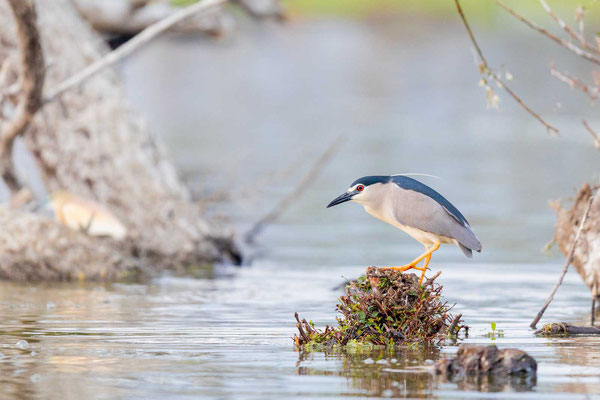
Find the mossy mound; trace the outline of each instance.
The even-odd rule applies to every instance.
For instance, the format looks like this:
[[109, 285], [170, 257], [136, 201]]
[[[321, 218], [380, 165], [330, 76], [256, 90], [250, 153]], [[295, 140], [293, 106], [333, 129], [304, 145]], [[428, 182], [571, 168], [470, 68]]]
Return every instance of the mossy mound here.
[[454, 317], [449, 313], [450, 308], [441, 296], [442, 286], [434, 283], [436, 276], [428, 280], [421, 286], [415, 274], [403, 274], [394, 270], [369, 267], [365, 276], [345, 286], [346, 294], [339, 299], [336, 309], [341, 315], [337, 318], [338, 327], [327, 327], [323, 331], [316, 329], [311, 322], [299, 318], [296, 312], [298, 334], [293, 337], [297, 347], [314, 349], [361, 344], [369, 347], [375, 345], [391, 346], [398, 345], [438, 343], [448, 335], [456, 335], [459, 329], [467, 327], [459, 324], [461, 315]]

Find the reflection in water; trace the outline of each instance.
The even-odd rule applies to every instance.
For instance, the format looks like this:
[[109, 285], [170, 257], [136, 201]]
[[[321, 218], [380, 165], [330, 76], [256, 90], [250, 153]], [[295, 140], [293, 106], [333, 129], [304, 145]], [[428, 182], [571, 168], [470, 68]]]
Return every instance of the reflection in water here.
[[[428, 397], [443, 384], [454, 384], [459, 391], [501, 392], [505, 391], [518, 392], [532, 391], [537, 383], [536, 377], [485, 376], [458, 375], [449, 380], [446, 376], [433, 374], [432, 364], [440, 358], [440, 349], [434, 345], [427, 349], [416, 350], [410, 349], [399, 349], [392, 354], [386, 350], [377, 350], [367, 354], [359, 354], [342, 351], [331, 353], [320, 354], [300, 351], [296, 370], [299, 375], [318, 375], [329, 376], [334, 375], [346, 378], [351, 389], [348, 393], [360, 393], [374, 397]], [[336, 363], [335, 369], [330, 365]]]
[[[326, 353], [322, 354], [299, 351], [299, 356], [297, 374], [302, 375], [334, 375], [346, 378], [350, 389], [347, 393], [360, 393], [374, 397], [405, 397], [409, 394], [413, 397], [424, 397], [431, 394], [436, 387], [436, 381], [431, 369], [433, 362], [439, 358], [440, 352], [438, 348], [433, 345], [425, 349], [416, 350], [406, 349], [399, 349], [393, 352], [383, 349], [375, 350], [366, 354], [359, 354], [343, 351], [330, 354]], [[335, 369], [330, 368], [333, 361], [337, 364]], [[325, 364], [318, 361], [327, 361]], [[430, 366], [424, 367], [425, 363]]]
[[437, 383], [446, 383], [450, 382], [457, 385], [457, 390], [488, 392], [525, 392], [533, 390], [537, 382], [537, 378], [534, 376], [519, 377], [521, 376], [486, 375], [484, 376], [458, 375], [448, 379], [445, 375], [436, 376]]
[[[449, 302], [457, 301], [457, 307], [471, 327], [467, 343], [488, 344], [489, 321], [495, 319], [505, 336], [494, 341], [499, 347], [519, 347], [539, 361], [538, 381], [494, 381], [470, 378], [449, 382], [433, 376], [429, 370], [435, 361], [456, 351], [456, 344], [419, 350], [405, 349], [390, 353], [381, 349], [369, 354], [320, 353], [294, 353], [291, 337], [294, 331], [293, 310], [304, 310], [318, 326], [334, 322], [333, 309], [339, 292], [331, 290], [341, 275], [356, 276], [365, 270], [361, 267], [299, 269], [258, 263], [250, 268], [217, 268], [212, 279], [198, 279], [165, 277], [149, 284], [83, 285], [76, 284], [26, 285], [0, 283], [0, 313], [3, 317], [0, 334], [0, 381], [5, 392], [28, 398], [187, 398], [246, 398], [267, 399], [354, 396], [436, 397], [440, 393], [468, 391], [511, 392], [567, 393], [573, 395], [598, 392], [600, 388], [600, 338], [551, 339], [534, 337], [526, 327], [533, 307], [542, 302], [554, 277], [542, 278], [547, 266], [502, 266], [503, 275], [514, 276], [518, 268], [526, 268], [539, 281], [527, 280], [516, 285], [498, 282], [497, 266], [476, 265], [484, 274], [464, 280], [472, 266], [452, 265], [441, 276]], [[548, 311], [553, 318], [564, 319], [563, 311], [576, 306], [588, 293], [578, 291], [578, 276], [566, 276], [565, 293], [578, 293], [575, 297], [557, 297], [556, 307]], [[523, 310], [518, 300], [528, 296], [534, 306]], [[580, 313], [587, 311], [587, 300], [582, 302]]]

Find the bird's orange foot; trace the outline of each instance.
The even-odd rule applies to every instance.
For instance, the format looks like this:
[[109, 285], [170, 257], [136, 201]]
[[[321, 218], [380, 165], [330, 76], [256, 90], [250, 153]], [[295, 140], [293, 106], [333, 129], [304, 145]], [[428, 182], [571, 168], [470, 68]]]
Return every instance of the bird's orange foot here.
[[422, 271], [419, 281], [419, 285], [422, 285], [423, 280], [426, 272], [428, 268], [426, 267], [417, 267], [416, 265], [412, 264], [413, 265], [409, 264], [408, 265], [393, 267], [385, 267], [379, 268], [383, 270], [388, 269], [390, 269], [398, 271], [403, 272], [407, 271], [411, 269], [415, 269], [421, 271]]
[[428, 270], [426, 268], [418, 267], [415, 265], [406, 265], [402, 266], [383, 267], [379, 268], [383, 270], [390, 269], [398, 271], [403, 272], [404, 272], [411, 269], [415, 269], [417, 270], [424, 271]]

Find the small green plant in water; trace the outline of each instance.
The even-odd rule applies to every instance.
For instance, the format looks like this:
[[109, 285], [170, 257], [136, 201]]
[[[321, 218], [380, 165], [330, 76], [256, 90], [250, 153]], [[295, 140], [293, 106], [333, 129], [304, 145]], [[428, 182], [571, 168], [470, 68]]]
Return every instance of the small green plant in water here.
[[491, 332], [488, 332], [487, 335], [492, 341], [496, 340], [497, 336], [499, 338], [503, 338], [504, 336], [504, 332], [501, 330], [496, 331], [497, 324], [495, 323], [497, 322], [491, 322]]

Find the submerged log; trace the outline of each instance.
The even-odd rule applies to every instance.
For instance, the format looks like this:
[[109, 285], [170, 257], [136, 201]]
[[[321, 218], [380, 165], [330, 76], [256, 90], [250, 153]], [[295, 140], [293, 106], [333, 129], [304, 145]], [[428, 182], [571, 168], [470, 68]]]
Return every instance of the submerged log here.
[[326, 326], [323, 331], [317, 329], [310, 323], [296, 315], [298, 333], [293, 339], [298, 348], [309, 347], [313, 349], [322, 346], [324, 350], [336, 346], [346, 346], [350, 344], [381, 345], [398, 345], [420, 343], [425, 344], [438, 343], [448, 336], [456, 336], [459, 330], [467, 328], [460, 324], [460, 315], [453, 317], [449, 312], [451, 308], [441, 297], [442, 287], [434, 282], [437, 275], [426, 282], [422, 287], [419, 283], [419, 278], [414, 274], [403, 274], [394, 270], [371, 267], [367, 269], [366, 276], [362, 277], [346, 286], [346, 294], [340, 298], [336, 308], [340, 315], [337, 328]]
[[[72, 279], [79, 275], [75, 267], [86, 263], [84, 276], [111, 279], [117, 277], [120, 270], [126, 270], [130, 260], [142, 263], [154, 271], [186, 265], [227, 261], [240, 262], [240, 255], [230, 235], [203, 217], [201, 207], [193, 201], [162, 148], [138, 114], [127, 103], [116, 70], [106, 69], [78, 88], [64, 93], [46, 105], [33, 116], [24, 135], [24, 141], [37, 167], [39, 176], [32, 186], [43, 189], [41, 195], [61, 190], [98, 202], [114, 213], [127, 229], [127, 237], [121, 242], [92, 237], [74, 230], [68, 233], [57, 223], [37, 213], [3, 211], [3, 231], [0, 246], [3, 262], [0, 266], [0, 277], [7, 279]], [[37, 26], [46, 62], [45, 75], [45, 89], [50, 89], [106, 54], [109, 50], [103, 41], [82, 19], [68, 0], [57, 0], [50, 2], [37, 2]], [[10, 121], [22, 91], [19, 77], [28, 66], [19, 64], [19, 47], [15, 33], [15, 21], [5, 1], [0, 1], [0, 117]], [[52, 257], [40, 257], [36, 263], [35, 255], [52, 253]], [[30, 266], [22, 269], [16, 267], [22, 262]], [[70, 252], [69, 244], [80, 251]], [[13, 249], [20, 249], [28, 254], [19, 254]], [[56, 232], [44, 239], [45, 232]], [[6, 226], [19, 227], [12, 232]]]
[[546, 336], [553, 336], [576, 335], [600, 335], [600, 328], [595, 327], [591, 326], [578, 326], [569, 324], [564, 322], [562, 323], [553, 323], [544, 325], [541, 329], [535, 331], [535, 334]]
[[509, 376], [535, 376], [537, 369], [537, 362], [524, 351], [516, 349], [504, 349], [500, 350], [494, 345], [487, 346], [465, 345], [461, 345], [454, 359], [442, 358], [436, 363], [434, 368], [436, 374], [444, 376], [450, 380], [466, 376], [502, 375]]

